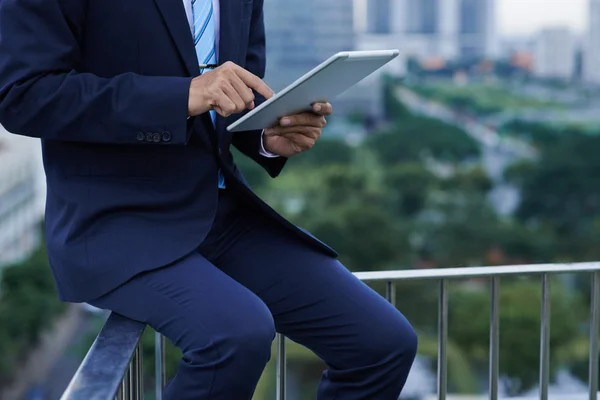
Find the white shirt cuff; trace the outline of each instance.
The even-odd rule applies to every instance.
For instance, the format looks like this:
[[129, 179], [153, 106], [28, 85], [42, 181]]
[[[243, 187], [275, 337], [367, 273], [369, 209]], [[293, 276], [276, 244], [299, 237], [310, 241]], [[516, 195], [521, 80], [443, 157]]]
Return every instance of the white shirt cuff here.
[[264, 147], [264, 141], [263, 139], [264, 129], [261, 133], [261, 139], [259, 153], [261, 155], [268, 158], [275, 158], [279, 157], [279, 155], [266, 151], [266, 149]]

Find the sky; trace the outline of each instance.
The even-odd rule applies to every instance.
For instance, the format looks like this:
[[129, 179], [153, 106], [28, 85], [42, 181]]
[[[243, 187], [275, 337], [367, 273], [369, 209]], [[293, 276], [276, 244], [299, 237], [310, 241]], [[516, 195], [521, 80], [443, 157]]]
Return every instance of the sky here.
[[570, 27], [577, 32], [581, 32], [585, 29], [587, 22], [588, 0], [496, 0], [497, 4], [498, 30], [501, 35], [514, 35], [531, 34], [546, 26], [552, 26], [561, 25]]
[[[539, 31], [542, 27], [559, 25], [568, 26], [576, 32], [582, 32], [586, 27], [589, 0], [495, 0], [497, 5], [497, 27], [500, 35], [529, 35]], [[360, 26], [365, 23], [359, 19], [365, 16], [367, 0], [355, 0], [357, 21]]]

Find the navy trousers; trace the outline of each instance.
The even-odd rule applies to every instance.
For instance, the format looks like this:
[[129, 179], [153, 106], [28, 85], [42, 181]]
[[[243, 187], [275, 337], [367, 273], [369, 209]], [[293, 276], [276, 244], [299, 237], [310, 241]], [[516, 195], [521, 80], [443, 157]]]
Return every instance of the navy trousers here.
[[183, 351], [183, 356], [176, 374], [165, 389], [165, 398], [171, 400], [238, 400], [251, 399], [257, 383], [270, 356], [271, 345], [276, 331], [307, 347], [326, 362], [328, 367], [322, 376], [317, 398], [323, 400], [397, 400], [405, 382], [416, 353], [417, 339], [412, 327], [402, 314], [377, 293], [361, 282], [336, 260], [320, 252], [285, 228], [267, 220], [238, 199], [228, 189], [221, 192], [218, 212], [211, 232], [198, 251], [171, 265], [139, 275], [120, 287], [89, 303], [145, 323], [164, 335]]

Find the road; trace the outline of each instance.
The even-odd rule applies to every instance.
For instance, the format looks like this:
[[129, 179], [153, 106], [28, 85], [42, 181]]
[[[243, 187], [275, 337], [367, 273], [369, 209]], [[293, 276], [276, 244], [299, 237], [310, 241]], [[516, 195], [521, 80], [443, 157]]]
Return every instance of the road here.
[[414, 113], [441, 120], [449, 124], [463, 129], [466, 133], [480, 144], [482, 152], [482, 166], [494, 183], [494, 188], [490, 194], [490, 199], [496, 210], [503, 215], [511, 214], [519, 203], [519, 194], [517, 189], [503, 181], [503, 173], [506, 167], [518, 160], [527, 159], [536, 159], [537, 151], [526, 143], [513, 138], [503, 137], [496, 131], [476, 120], [458, 114], [450, 108], [438, 103], [423, 98], [406, 88], [400, 86], [396, 92], [397, 98]]

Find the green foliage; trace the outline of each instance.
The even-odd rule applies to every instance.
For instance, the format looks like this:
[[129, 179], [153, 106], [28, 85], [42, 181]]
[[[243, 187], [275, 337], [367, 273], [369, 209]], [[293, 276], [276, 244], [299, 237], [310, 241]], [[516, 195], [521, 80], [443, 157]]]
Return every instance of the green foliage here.
[[600, 255], [600, 249], [597, 245], [597, 236], [600, 231], [600, 157], [600, 136], [580, 134], [570, 134], [559, 138], [555, 144], [545, 147], [538, 162], [525, 164], [517, 164], [507, 171], [506, 179], [519, 187], [522, 194], [522, 200], [516, 215], [527, 223], [536, 225], [541, 230], [552, 233], [556, 238], [556, 256], [562, 259], [580, 260], [597, 259]]
[[440, 184], [440, 179], [438, 178], [422, 164], [418, 163], [407, 163], [403, 164], [398, 164], [390, 167], [386, 174], [384, 183], [386, 187], [390, 192], [390, 197], [391, 205], [398, 215], [409, 217], [413, 217], [417, 215], [425, 209], [429, 194]]
[[357, 203], [347, 203], [337, 207], [332, 212], [318, 218], [313, 218], [306, 221], [305, 225], [311, 232], [331, 245], [341, 253], [341, 258], [347, 267], [356, 271], [361, 270], [382, 270], [396, 264], [405, 257], [410, 250], [406, 232], [395, 221], [390, 219], [388, 214], [384, 209], [372, 207], [365, 208], [363, 204]]
[[[500, 293], [500, 349], [501, 347], [500, 366], [501, 374], [511, 377], [510, 392], [514, 394], [530, 389], [537, 383], [538, 379], [541, 294], [540, 286], [538, 282], [524, 280], [510, 281], [502, 285]], [[470, 290], [463, 288], [451, 292], [449, 335], [466, 353], [470, 359], [483, 367], [487, 363], [489, 340], [489, 293], [485, 287], [476, 287]], [[558, 280], [552, 280], [552, 287], [550, 320], [552, 324], [550, 346], [551, 371], [555, 372], [563, 360], [556, 356], [562, 348], [569, 345], [578, 333], [578, 323], [582, 317], [579, 311], [580, 299], [568, 293]]]
[[458, 163], [473, 159], [477, 159], [480, 155], [480, 149], [477, 142], [460, 129], [438, 120], [422, 117], [409, 116], [397, 120], [392, 127], [384, 132], [371, 136], [365, 143], [366, 147], [372, 149], [379, 157], [382, 163], [386, 166], [407, 162], [423, 162], [424, 158], [430, 157], [439, 162]]
[[509, 110], [517, 110], [525, 108], [542, 109], [546, 108], [551, 109], [559, 109], [563, 107], [562, 104], [521, 95], [502, 84], [474, 84], [462, 85], [437, 83], [433, 84], [411, 85], [410, 89], [424, 97], [446, 104], [457, 110], [477, 115], [487, 115]]
[[57, 298], [52, 275], [48, 265], [45, 250], [42, 248], [33, 256], [22, 264], [6, 267], [2, 272], [2, 279], [0, 285], [0, 382], [10, 380], [16, 364], [38, 340], [41, 333], [49, 327], [58, 314], [64, 310], [65, 306]]
[[548, 125], [540, 123], [521, 121], [523, 120], [513, 120], [501, 127], [501, 133], [524, 139], [538, 146], [542, 146], [544, 147], [553, 145], [557, 143], [563, 133], [556, 129], [549, 129]]
[[498, 232], [501, 224], [498, 217], [483, 196], [461, 196], [457, 195], [443, 199], [432, 209], [438, 218], [423, 223], [424, 246], [428, 251], [430, 255], [439, 265], [455, 267], [459, 266], [480, 265], [484, 264], [486, 253], [498, 243]]
[[315, 166], [344, 165], [345, 166], [350, 165], [354, 160], [354, 149], [350, 147], [341, 140], [333, 139], [322, 139], [313, 149], [289, 160], [289, 167], [295, 168]]
[[557, 221], [560, 225], [571, 226], [579, 221], [586, 220], [600, 215], [600, 156], [600, 136], [568, 136], [561, 140], [559, 145], [551, 147], [543, 154], [541, 159], [529, 176], [525, 176], [522, 187], [523, 193], [523, 201], [518, 214], [525, 219], [537, 218], [546, 219], [551, 218]]

